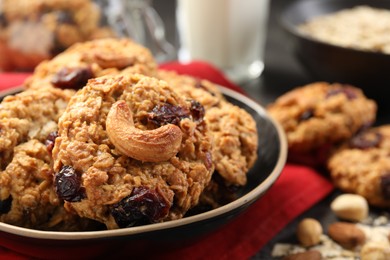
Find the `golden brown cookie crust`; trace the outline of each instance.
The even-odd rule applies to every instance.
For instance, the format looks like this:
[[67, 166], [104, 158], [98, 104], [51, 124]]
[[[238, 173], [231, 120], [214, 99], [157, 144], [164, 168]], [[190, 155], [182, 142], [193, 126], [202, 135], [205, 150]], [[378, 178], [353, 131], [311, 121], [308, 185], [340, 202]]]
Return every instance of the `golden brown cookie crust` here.
[[133, 114], [134, 127], [143, 131], [152, 130], [158, 128], [148, 121], [149, 116], [158, 106], [171, 106], [189, 111], [194, 102], [188, 100], [184, 100], [169, 87], [166, 82], [138, 74], [109, 77], [103, 77], [90, 80], [86, 87], [79, 91], [71, 100], [59, 123], [59, 136], [56, 140], [53, 155], [55, 162], [54, 167], [57, 176], [64, 166], [70, 166], [81, 175], [81, 184], [85, 192], [85, 198], [75, 202], [66, 201], [66, 207], [76, 212], [81, 216], [97, 220], [106, 224], [108, 228], [117, 228], [121, 226], [112, 215], [117, 203], [122, 203], [135, 190], [140, 187], [153, 191], [158, 191], [159, 195], [169, 204], [169, 212], [161, 218], [154, 221], [162, 221], [180, 218], [192, 207], [196, 205], [204, 188], [209, 182], [214, 169], [211, 159], [212, 144], [207, 127], [202, 118], [197, 119], [190, 115], [182, 118], [176, 123], [183, 135], [181, 145], [177, 154], [165, 161], [159, 162], [143, 162], [125, 155], [117, 149], [110, 140], [106, 130], [106, 121], [109, 111], [118, 100], [124, 100]]
[[128, 74], [138, 73], [151, 76], [156, 75], [157, 65], [150, 51], [142, 46], [129, 39], [119, 39], [109, 38], [80, 43], [74, 45], [51, 60], [43, 62], [35, 69], [34, 73], [25, 83], [25, 87], [36, 89], [41, 87], [42, 83], [49, 84], [55, 87], [79, 89], [85, 85], [88, 79], [105, 75]]
[[41, 90], [30, 90], [24, 91], [18, 94], [5, 97], [1, 104], [0, 113], [0, 125], [2, 132], [0, 139], [0, 151], [2, 154], [0, 161], [1, 168], [4, 169], [12, 157], [13, 148], [17, 145], [31, 139], [35, 139], [44, 142], [49, 134], [57, 130], [57, 122], [60, 116], [65, 109], [68, 101], [75, 91], [70, 90], [64, 90], [53, 88], [49, 86], [42, 86]]
[[343, 191], [353, 193], [359, 194], [366, 198], [371, 205], [382, 207], [390, 207], [390, 195], [388, 186], [390, 185], [390, 125], [384, 125], [377, 127], [371, 128], [353, 138], [345, 143], [333, 153], [329, 160], [327, 165], [332, 179], [335, 185]]
[[50, 87], [43, 87], [38, 90], [27, 90], [18, 94], [4, 98], [0, 107], [0, 126], [2, 130], [0, 138], [1, 165], [0, 180], [0, 221], [19, 226], [37, 229], [70, 231], [83, 229], [87, 228], [88, 221], [81, 220], [78, 216], [64, 211], [62, 201], [58, 199], [53, 188], [53, 164], [50, 145], [47, 141], [53, 141], [48, 137], [57, 131], [57, 123], [69, 100], [74, 91], [57, 89]]
[[332, 84], [324, 82], [316, 82], [305, 86], [294, 89], [281, 96], [273, 103], [269, 105], [267, 109], [271, 116], [275, 118], [281, 125], [285, 131], [288, 139], [289, 150], [295, 152], [307, 152], [325, 145], [341, 142], [351, 137], [363, 127], [369, 126], [375, 121], [377, 108], [376, 103], [372, 100], [366, 98], [361, 90], [355, 87], [336, 83]]
[[230, 186], [241, 186], [245, 185], [247, 180], [246, 176], [249, 170], [254, 164], [257, 158], [258, 141], [257, 128], [256, 123], [250, 114], [244, 110], [226, 101], [217, 85], [209, 81], [186, 75], [180, 75], [176, 72], [170, 71], [158, 70], [158, 77], [168, 82], [176, 91], [184, 96], [198, 100], [205, 108], [205, 119], [211, 131], [214, 140], [213, 155], [216, 170], [222, 177], [225, 185]]

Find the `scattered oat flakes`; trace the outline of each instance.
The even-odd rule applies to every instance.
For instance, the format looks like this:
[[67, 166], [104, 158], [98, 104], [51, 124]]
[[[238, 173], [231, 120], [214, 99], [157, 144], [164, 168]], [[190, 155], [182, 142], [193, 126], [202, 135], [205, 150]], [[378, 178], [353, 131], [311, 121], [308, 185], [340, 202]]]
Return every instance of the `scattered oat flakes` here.
[[[335, 260], [355, 260], [360, 259], [360, 254], [361, 246], [357, 247], [353, 250], [348, 250], [343, 248], [328, 236], [323, 233], [319, 244], [315, 246], [305, 248], [297, 244], [281, 243], [275, 244], [271, 254], [272, 258], [278, 259], [293, 254], [303, 252], [310, 250], [315, 250], [319, 251], [324, 259]], [[390, 246], [390, 243], [388, 238], [390, 234], [390, 225], [387, 213], [385, 213], [379, 216], [370, 216], [362, 222], [355, 225], [364, 232], [366, 236], [366, 240], [365, 244], [370, 243], [378, 244], [378, 243]]]

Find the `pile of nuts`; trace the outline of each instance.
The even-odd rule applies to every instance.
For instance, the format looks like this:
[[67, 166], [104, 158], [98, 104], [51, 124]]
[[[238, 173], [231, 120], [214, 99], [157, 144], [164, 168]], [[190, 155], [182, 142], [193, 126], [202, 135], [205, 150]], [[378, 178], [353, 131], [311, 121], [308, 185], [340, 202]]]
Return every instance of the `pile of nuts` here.
[[385, 259], [390, 259], [390, 225], [388, 219], [385, 215], [374, 218], [369, 216], [369, 207], [365, 198], [359, 195], [351, 194], [342, 194], [333, 200], [330, 206], [332, 211], [340, 221], [332, 223], [328, 226], [326, 235], [320, 222], [312, 218], [306, 218], [300, 221], [297, 227], [296, 236], [301, 245], [279, 243], [274, 246], [272, 253], [272, 257], [284, 257], [285, 260], [308, 259], [359, 259], [366, 260]]

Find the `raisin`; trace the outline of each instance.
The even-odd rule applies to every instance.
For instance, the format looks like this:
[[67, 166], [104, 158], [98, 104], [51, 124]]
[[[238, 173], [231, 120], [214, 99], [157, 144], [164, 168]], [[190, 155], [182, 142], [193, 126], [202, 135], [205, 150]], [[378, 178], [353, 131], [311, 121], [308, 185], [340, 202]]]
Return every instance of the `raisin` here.
[[134, 188], [131, 194], [112, 206], [111, 214], [120, 228], [142, 225], [157, 222], [168, 214], [170, 207], [170, 203], [156, 190], [152, 190], [146, 187], [142, 186]]
[[47, 150], [49, 153], [50, 155], [52, 152], [52, 150], [54, 146], [55, 142], [55, 140], [58, 136], [58, 132], [54, 131], [56, 132], [50, 132], [45, 141], [45, 144], [47, 148]]
[[180, 106], [175, 106], [168, 103], [164, 103], [166, 104], [155, 106], [150, 114], [149, 112], [148, 119], [148, 121], [152, 123], [152, 124], [156, 126], [160, 126], [168, 124], [173, 124], [178, 125], [182, 119], [187, 118], [190, 116], [190, 111], [187, 110], [187, 109]]
[[207, 169], [211, 169], [213, 165], [212, 154], [211, 152], [207, 152], [206, 151], [205, 156], [204, 162]]
[[314, 111], [313, 109], [309, 109], [305, 111], [300, 115], [299, 120], [300, 121], [305, 121], [313, 117], [314, 115]]
[[390, 172], [386, 172], [385, 174], [381, 176], [380, 183], [381, 190], [382, 194], [385, 199], [390, 200]]
[[198, 101], [192, 100], [191, 103], [190, 111], [193, 121], [198, 122], [202, 122], [205, 114], [205, 110], [204, 108]]
[[341, 93], [345, 94], [348, 99], [351, 100], [356, 99], [357, 97], [356, 91], [352, 88], [348, 87], [339, 87], [341, 88], [333, 89], [329, 90], [327, 93], [326, 98], [328, 98], [332, 96], [337, 95]]
[[372, 132], [363, 132], [357, 135], [350, 139], [349, 144], [350, 148], [362, 149], [363, 150], [371, 148], [378, 147], [383, 137], [382, 136], [379, 132], [375, 132], [371, 131]]
[[58, 71], [53, 77], [51, 83], [55, 86], [59, 88], [66, 89], [79, 89], [86, 85], [86, 84], [89, 79], [94, 77], [92, 70], [88, 67], [86, 68], [64, 68]]
[[55, 176], [55, 185], [57, 196], [62, 199], [69, 202], [78, 202], [85, 198], [86, 199], [85, 188], [81, 186], [81, 180], [80, 175], [76, 172], [74, 168], [70, 166], [63, 166], [59, 172]]
[[12, 204], [12, 196], [9, 196], [8, 198], [4, 200], [0, 200], [0, 214], [5, 214], [9, 212], [11, 208]]

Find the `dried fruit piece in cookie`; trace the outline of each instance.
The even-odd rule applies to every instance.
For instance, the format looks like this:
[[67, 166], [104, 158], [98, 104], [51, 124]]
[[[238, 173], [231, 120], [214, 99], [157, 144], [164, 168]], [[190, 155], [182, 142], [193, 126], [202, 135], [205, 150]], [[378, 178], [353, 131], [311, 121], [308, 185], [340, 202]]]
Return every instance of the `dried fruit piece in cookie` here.
[[341, 147], [334, 151], [327, 164], [332, 179], [335, 185], [343, 191], [358, 194], [366, 198], [370, 205], [382, 207], [390, 207], [390, 125], [383, 125], [382, 126], [370, 128], [345, 142]]
[[[82, 216], [103, 222], [109, 229], [153, 222], [158, 222], [181, 218], [189, 209], [198, 204], [200, 195], [210, 180], [214, 167], [211, 160], [212, 144], [209, 131], [205, 123], [194, 110], [192, 101], [184, 99], [170, 88], [166, 82], [137, 74], [108, 76], [93, 79], [72, 98], [59, 123], [59, 132], [53, 151], [55, 162], [56, 180], [61, 180], [61, 173], [71, 166], [72, 175], [69, 186], [71, 193], [64, 196], [66, 208]], [[79, 191], [86, 192], [82, 199]], [[55, 185], [62, 185], [58, 181]], [[60, 186], [57, 190], [63, 190]]]
[[118, 74], [121, 72], [125, 74], [138, 73], [153, 76], [156, 74], [157, 65], [150, 51], [144, 47], [129, 39], [118, 39], [111, 38], [107, 39], [102, 39], [80, 43], [74, 45], [55, 57], [51, 60], [43, 62], [36, 68], [33, 75], [25, 81], [26, 88], [34, 88], [36, 89], [41, 87], [42, 81], [46, 83], [59, 88], [78, 89], [86, 85], [87, 81], [92, 78], [110, 74]]
[[294, 89], [278, 98], [274, 103], [268, 106], [268, 111], [283, 127], [287, 135], [289, 149], [291, 152], [306, 153], [330, 144], [334, 144], [349, 139], [362, 128], [369, 126], [375, 121], [377, 105], [374, 101], [366, 98], [361, 90], [352, 86], [333, 83], [317, 82], [305, 86]]

